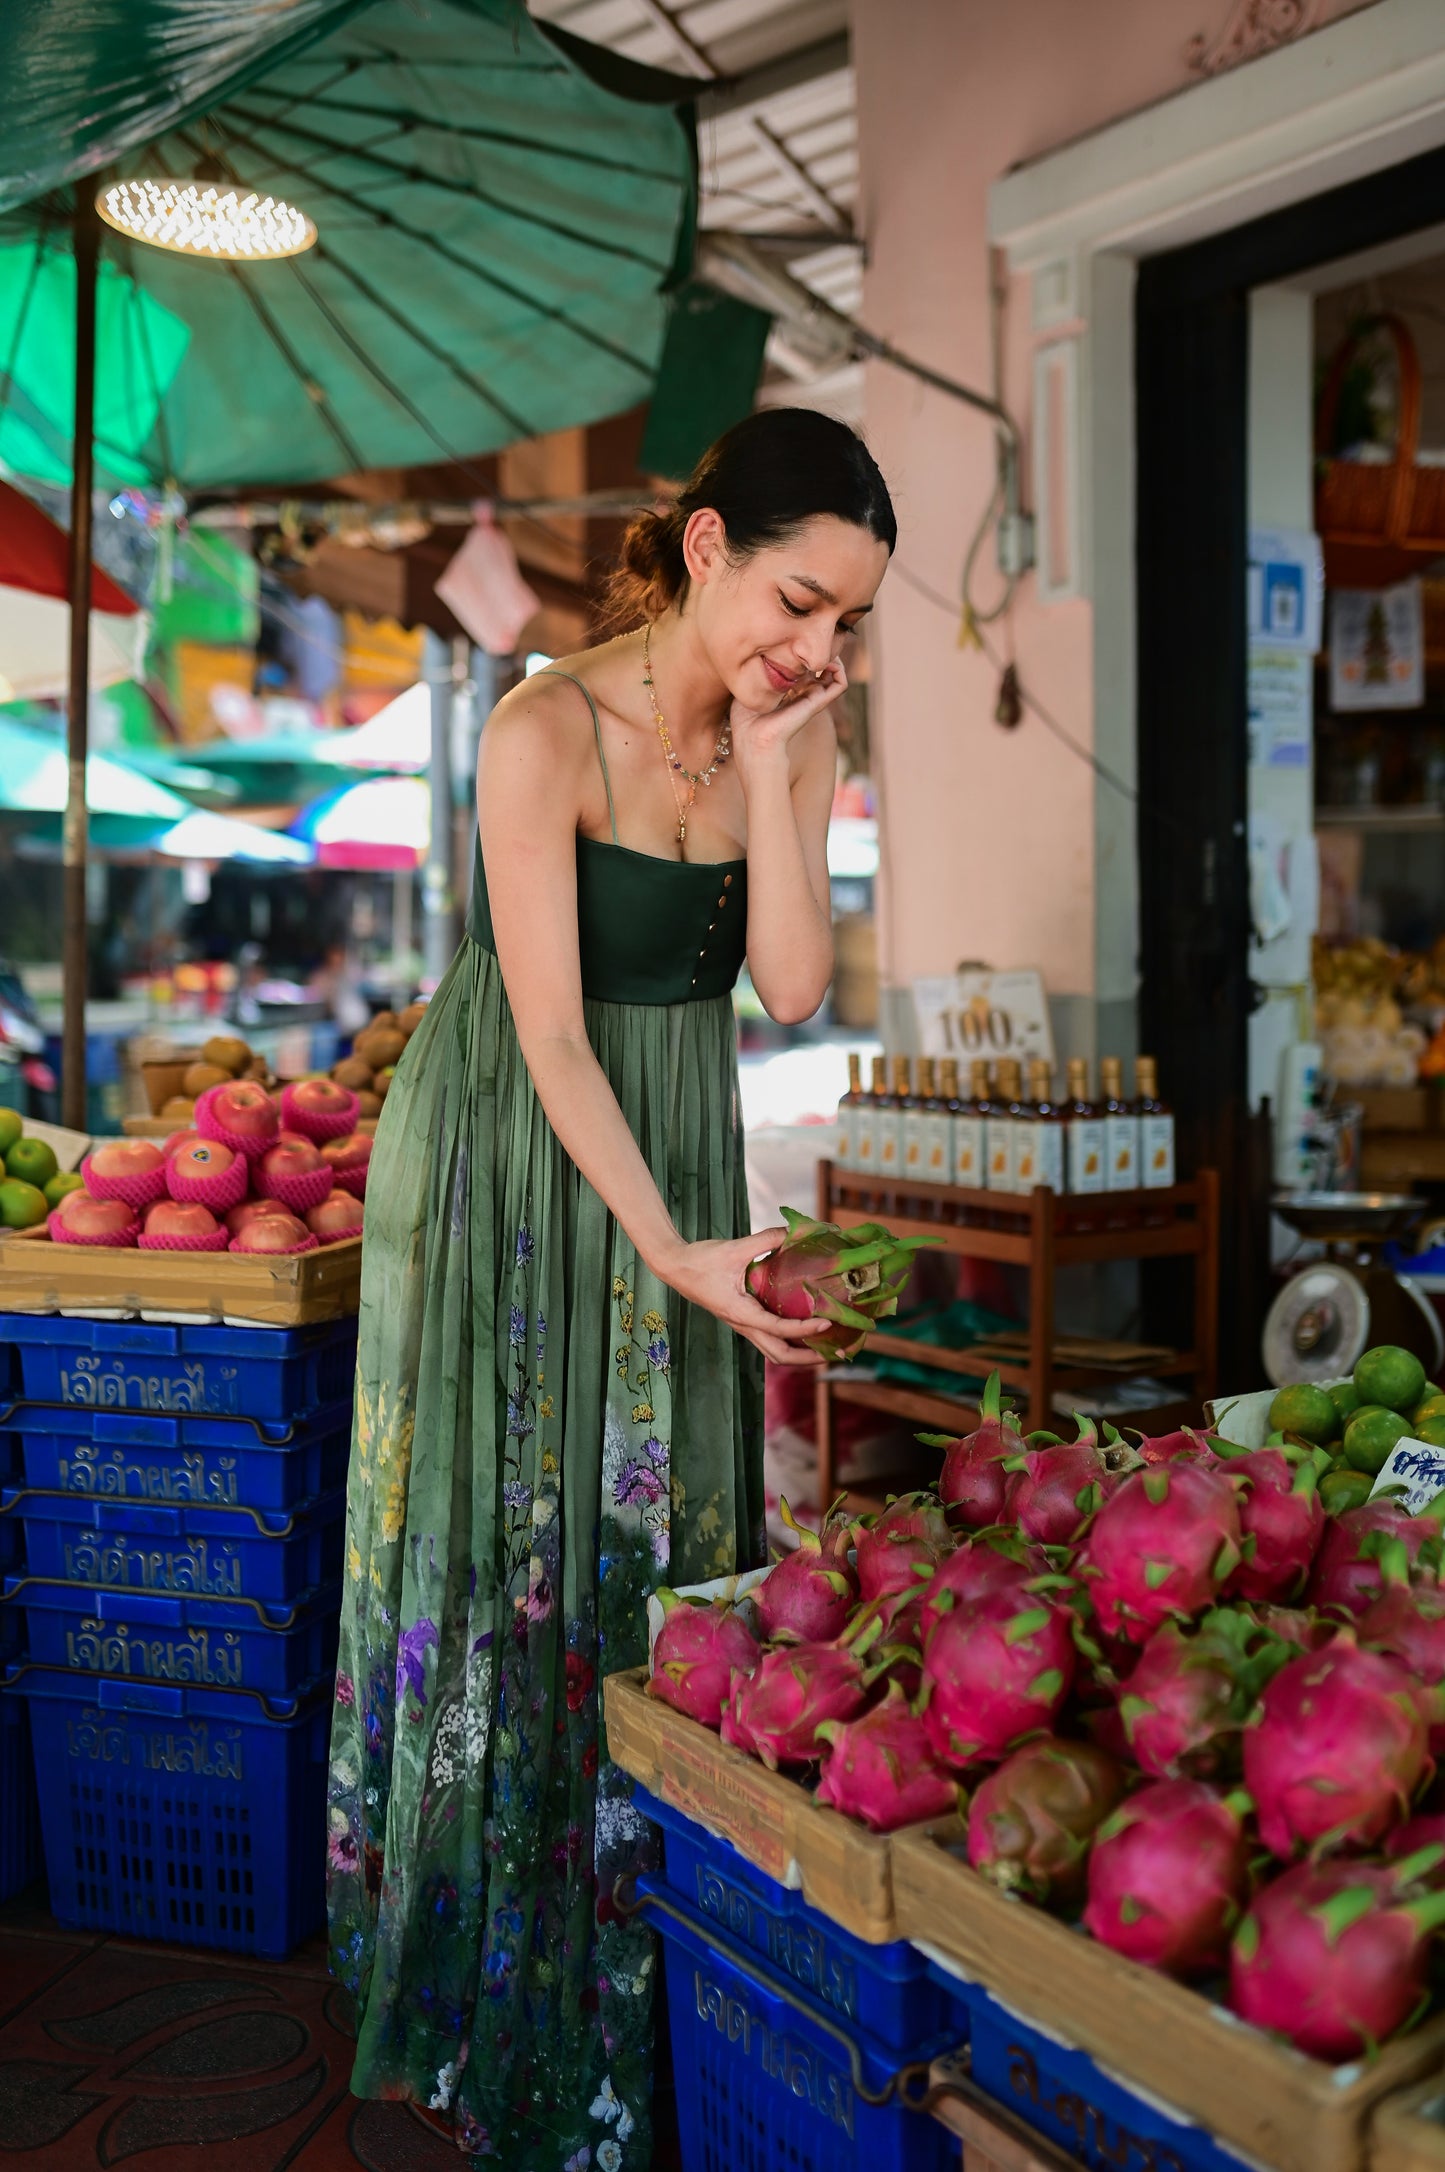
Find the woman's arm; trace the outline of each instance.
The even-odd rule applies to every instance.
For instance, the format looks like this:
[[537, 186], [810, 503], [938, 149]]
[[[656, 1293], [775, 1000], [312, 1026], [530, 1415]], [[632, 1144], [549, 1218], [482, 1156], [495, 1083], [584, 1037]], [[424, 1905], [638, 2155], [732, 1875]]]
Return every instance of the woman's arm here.
[[834, 662], [815, 686], [774, 712], [734, 714], [735, 757], [747, 804], [748, 834], [747, 960], [752, 982], [768, 1014], [781, 1023], [797, 1023], [813, 1015], [825, 997], [834, 967], [827, 854], [827, 833], [837, 769], [836, 735], [826, 710], [847, 685], [840, 665]]
[[566, 714], [561, 691], [528, 682], [503, 699], [482, 731], [478, 764], [479, 826], [497, 954], [524, 1059], [542, 1107], [567, 1153], [622, 1226], [646, 1265], [668, 1286], [722, 1318], [780, 1363], [812, 1357], [797, 1344], [820, 1324], [779, 1322], [745, 1292], [743, 1278], [750, 1261], [783, 1237], [781, 1229], [727, 1241], [686, 1243], [676, 1229], [586, 1035], [580, 975], [576, 887], [576, 837], [592, 743]]

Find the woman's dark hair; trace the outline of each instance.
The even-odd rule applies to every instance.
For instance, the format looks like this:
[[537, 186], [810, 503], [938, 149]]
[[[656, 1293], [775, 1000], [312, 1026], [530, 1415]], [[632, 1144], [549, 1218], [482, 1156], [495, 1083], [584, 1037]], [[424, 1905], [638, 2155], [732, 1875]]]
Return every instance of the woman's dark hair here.
[[784, 542], [812, 517], [833, 516], [861, 528], [894, 551], [898, 527], [887, 486], [866, 445], [850, 427], [819, 411], [803, 408], [772, 408], [756, 411], [731, 428], [708, 450], [668, 511], [644, 511], [631, 521], [622, 540], [620, 567], [608, 587], [608, 625], [617, 629], [655, 618], [685, 596], [690, 582], [683, 557], [683, 535], [691, 514], [703, 507], [715, 509], [724, 524], [728, 554], [735, 562]]

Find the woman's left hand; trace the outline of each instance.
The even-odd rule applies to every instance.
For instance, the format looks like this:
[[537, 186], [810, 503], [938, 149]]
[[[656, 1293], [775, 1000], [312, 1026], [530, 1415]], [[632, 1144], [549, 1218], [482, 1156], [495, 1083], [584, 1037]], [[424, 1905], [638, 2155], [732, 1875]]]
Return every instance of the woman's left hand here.
[[787, 754], [793, 740], [812, 719], [838, 699], [848, 688], [847, 674], [840, 660], [833, 658], [814, 678], [802, 681], [799, 686], [786, 692], [774, 708], [756, 711], [735, 700], [730, 711], [733, 757], [745, 784], [750, 767]]

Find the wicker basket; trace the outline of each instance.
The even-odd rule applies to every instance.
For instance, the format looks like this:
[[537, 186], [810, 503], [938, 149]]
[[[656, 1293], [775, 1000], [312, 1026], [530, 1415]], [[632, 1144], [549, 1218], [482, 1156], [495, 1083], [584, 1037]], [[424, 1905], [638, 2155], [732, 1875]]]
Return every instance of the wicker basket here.
[[[1395, 313], [1384, 313], [1362, 320], [1340, 346], [1333, 359], [1319, 400], [1316, 423], [1316, 528], [1325, 545], [1373, 546], [1430, 559], [1445, 554], [1445, 468], [1421, 468], [1417, 463], [1421, 406], [1421, 371], [1415, 343], [1405, 321]], [[1383, 329], [1395, 344], [1399, 378], [1399, 410], [1394, 458], [1387, 463], [1366, 463], [1338, 458], [1331, 453], [1342, 388], [1351, 362], [1364, 341]]]

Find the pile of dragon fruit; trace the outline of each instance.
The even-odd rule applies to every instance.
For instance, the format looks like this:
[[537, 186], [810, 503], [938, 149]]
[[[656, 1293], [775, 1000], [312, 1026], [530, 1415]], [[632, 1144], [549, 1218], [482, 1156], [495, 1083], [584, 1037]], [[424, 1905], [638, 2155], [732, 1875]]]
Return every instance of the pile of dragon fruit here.
[[667, 1614], [653, 1653], [650, 1691], [770, 1766], [816, 1781], [816, 1800], [881, 1832], [966, 1810], [968, 1861], [1000, 1889], [1055, 1911], [1122, 1955], [1221, 1996], [1242, 2017], [1328, 2062], [1357, 2057], [1419, 2018], [1430, 2000], [1433, 1934], [1445, 1925], [1445, 1788], [1435, 1793], [1433, 1753], [1445, 1746], [1445, 1551], [1440, 1520], [1376, 1500], [1330, 1516], [1317, 1493], [1323, 1451], [1290, 1441], [1248, 1453], [1195, 1431], [1133, 1441], [1079, 1420], [1077, 1440], [1019, 1433], [993, 1378], [977, 1430], [945, 1448], [937, 1489], [895, 1498], [878, 1514], [853, 1520], [834, 1512], [779, 1562], [739, 1608], [663, 1596]]

